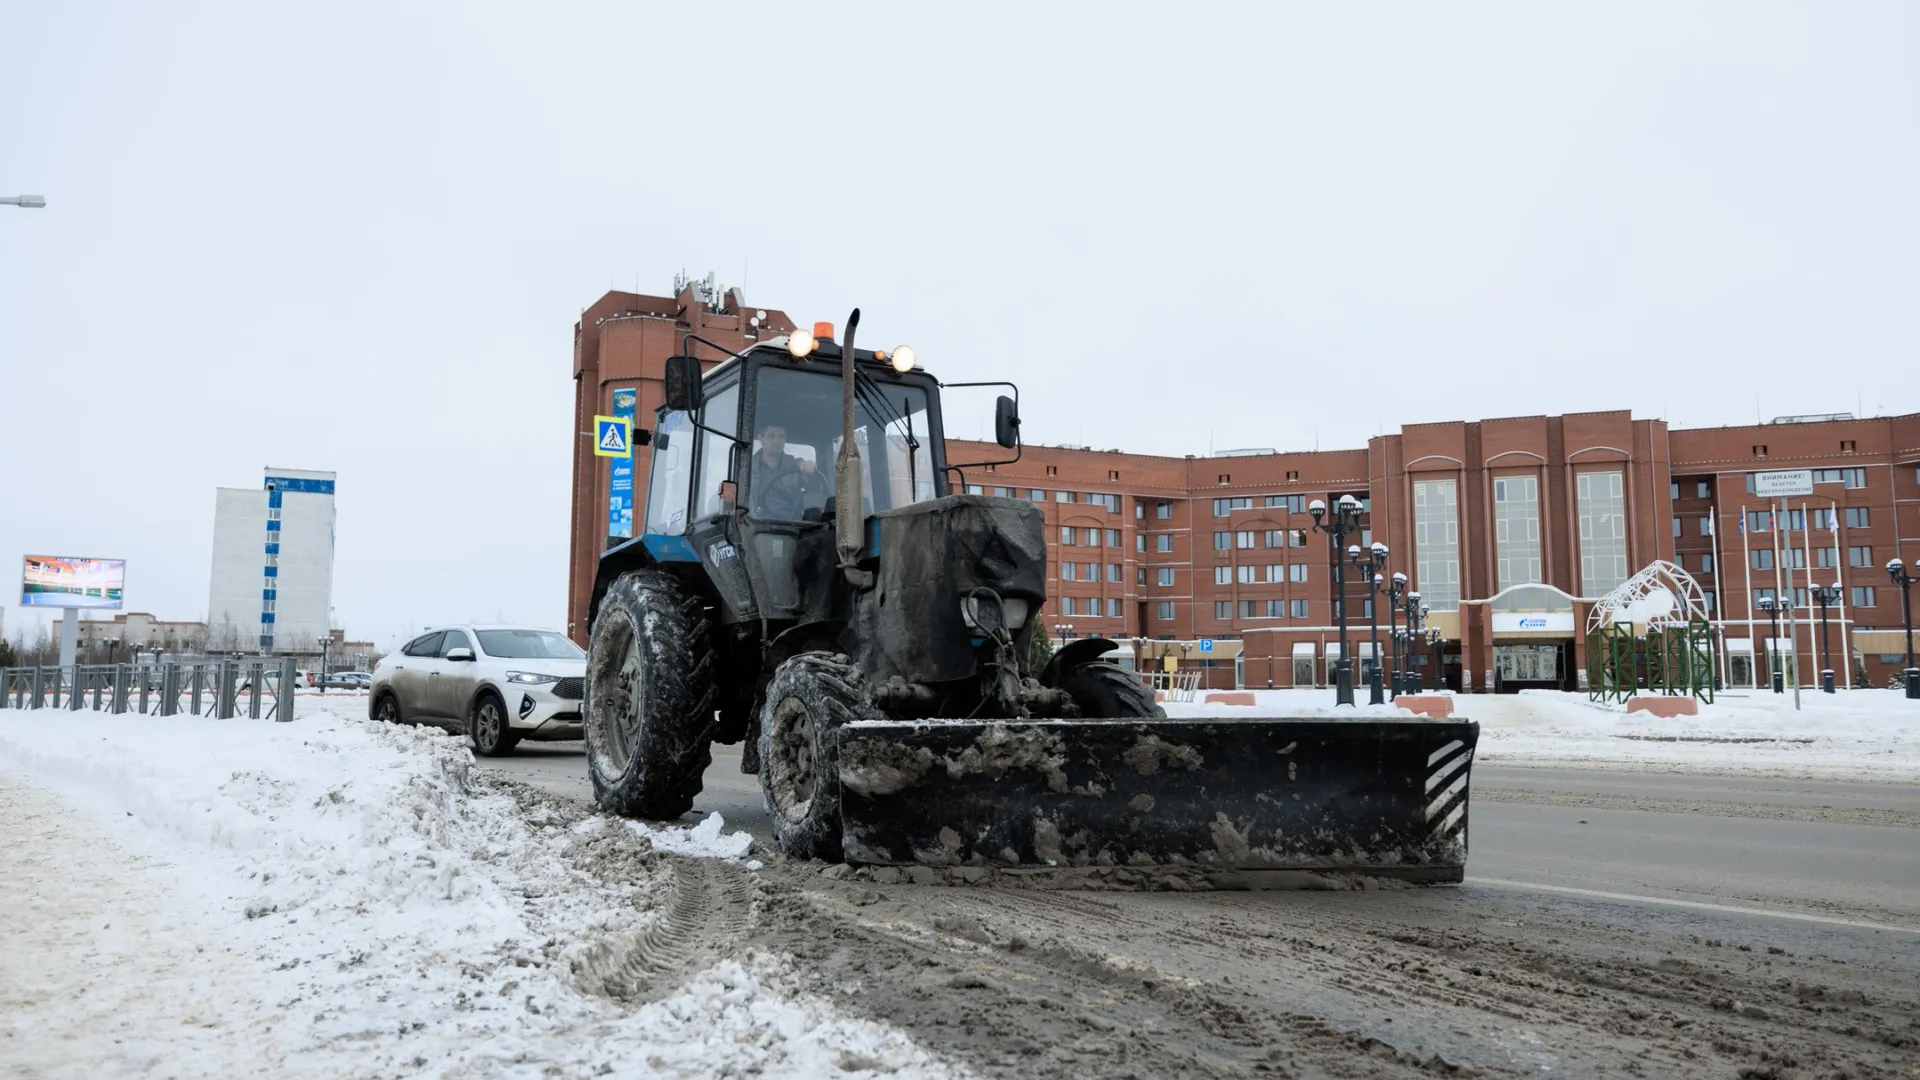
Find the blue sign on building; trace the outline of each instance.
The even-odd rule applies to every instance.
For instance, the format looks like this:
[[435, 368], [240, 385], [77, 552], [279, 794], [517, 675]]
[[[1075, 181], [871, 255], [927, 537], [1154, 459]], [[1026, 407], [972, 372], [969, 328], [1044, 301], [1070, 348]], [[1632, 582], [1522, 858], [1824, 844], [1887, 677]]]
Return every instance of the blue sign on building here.
[[[627, 456], [611, 458], [608, 533], [609, 537], [628, 538], [633, 537], [634, 461], [630, 448]], [[626, 420], [626, 431], [632, 432], [637, 403], [637, 388], [626, 387], [613, 389], [613, 416]]]
[[1213, 639], [1200, 639], [1198, 645], [1199, 651], [1203, 653], [1209, 653], [1213, 651], [1214, 642]]

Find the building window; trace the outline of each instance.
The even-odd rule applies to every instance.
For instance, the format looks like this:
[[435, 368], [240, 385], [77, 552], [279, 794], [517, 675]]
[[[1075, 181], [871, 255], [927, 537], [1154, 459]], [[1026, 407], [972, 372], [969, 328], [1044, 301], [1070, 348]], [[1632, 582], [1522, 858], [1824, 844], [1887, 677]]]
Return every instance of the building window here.
[[1225, 531], [1217, 531], [1213, 533], [1213, 546], [1216, 551], [1229, 549], [1231, 545], [1231, 541], [1232, 533]]
[[1033, 503], [1040, 504], [1045, 502], [1045, 491], [1040, 489], [1028, 489], [1026, 492], [1026, 498]]
[[1786, 565], [1793, 569], [1806, 569], [1806, 548], [1787, 547], [1785, 553]]
[[1269, 508], [1283, 508], [1291, 513], [1305, 513], [1306, 497], [1302, 495], [1270, 495], [1265, 497], [1265, 506]]
[[1159, 587], [1172, 587], [1174, 584], [1174, 570], [1171, 568], [1161, 568], [1157, 570], [1157, 583]]
[[1793, 597], [1793, 606], [1803, 609], [1809, 607], [1809, 594], [1807, 588], [1803, 587], [1797, 587], [1791, 590]]
[[1701, 555], [1701, 572], [1706, 573], [1714, 573], [1714, 556], [1710, 553], [1706, 553]]
[[1073, 503], [1077, 501], [1077, 494], [1070, 491], [1055, 491], [1055, 500], [1060, 503]]
[[1074, 546], [1076, 543], [1076, 527], [1064, 526], [1060, 528], [1061, 538], [1061, 544], [1068, 546]]
[[1214, 574], [1214, 583], [1217, 585], [1230, 585], [1232, 581], [1233, 567], [1223, 565], [1215, 567]]
[[1863, 507], [1848, 507], [1846, 511], [1846, 524], [1848, 528], [1870, 528], [1870, 515], [1869, 508]]
[[1284, 576], [1285, 570], [1283, 564], [1267, 564], [1265, 568], [1265, 582], [1270, 583], [1279, 583], [1285, 580]]
[[1831, 483], [1842, 483], [1841, 469], [1817, 469], [1812, 471], [1814, 484]]
[[1098, 582], [1100, 579], [1100, 564], [1092, 562], [1083, 563], [1082, 570], [1082, 580], [1090, 582]]
[[1716, 594], [1712, 591], [1703, 591], [1703, 597], [1704, 605], [1706, 610], [1709, 615], [1713, 614], [1716, 610]]
[[1156, 548], [1159, 553], [1172, 553], [1174, 549], [1173, 542], [1173, 534], [1159, 534], [1156, 538]]
[[1136, 587], [1146, 587], [1146, 569], [1143, 567], [1136, 567]]
[[1696, 481], [1696, 498], [1706, 498], [1710, 497], [1710, 483], [1707, 481]]
[[1307, 544], [1307, 531], [1303, 529], [1301, 530], [1292, 530], [1290, 536], [1290, 541], [1289, 546], [1296, 548], [1304, 548]]
[[1679, 489], [1679, 483], [1677, 482], [1670, 482], [1670, 499], [1677, 500], [1680, 498]]
[[1145, 502], [1136, 500], [1135, 504], [1136, 514], [1136, 520], [1144, 520], [1145, 516]]
[[1284, 600], [1273, 599], [1265, 602], [1266, 618], [1285, 618], [1286, 613]]
[[1302, 599], [1290, 600], [1290, 609], [1291, 617], [1297, 619], [1305, 619], [1309, 617], [1309, 601]]
[[1768, 448], [1766, 444], [1753, 444], [1751, 450], [1753, 457], [1762, 458], [1768, 456]]
[[1787, 531], [1804, 531], [1806, 526], [1804, 510], [1795, 509], [1787, 511], [1787, 516], [1783, 528]]
[[1854, 567], [1872, 567], [1874, 564], [1871, 546], [1850, 546], [1848, 550], [1848, 565]]
[[1265, 534], [1266, 546], [1270, 548], [1281, 548], [1286, 546], [1285, 530], [1267, 530]]
[[1844, 486], [1849, 489], [1862, 489], [1866, 487], [1866, 470], [1862, 468], [1850, 468], [1842, 470]]
[[1058, 467], [1053, 465], [1049, 465], [1045, 467], [1045, 475], [1050, 478], [1058, 475]]
[[1256, 567], [1250, 564], [1239, 566], [1236, 571], [1238, 584], [1253, 584], [1255, 581], [1255, 575]]
[[1874, 587], [1868, 586], [1855, 586], [1850, 589], [1850, 600], [1853, 607], [1860, 608], [1869, 608], [1876, 607], [1876, 591]]
[[1698, 519], [1698, 524], [1699, 534], [1703, 536], [1709, 536], [1713, 535], [1713, 525], [1711, 516], [1703, 516]]
[[1840, 443], [1840, 451], [1843, 453], [1853, 453], [1857, 452], [1857, 444], [1855, 440], [1842, 440]]
[[1771, 588], [1754, 589], [1754, 603], [1756, 607], [1764, 603], [1772, 602], [1775, 598], [1775, 591]]
[[1623, 472], [1588, 472], [1576, 477], [1582, 596], [1605, 596], [1628, 578], [1627, 540], [1624, 511]]
[[996, 497], [1010, 498], [1014, 497], [1014, 492], [1012, 488], [1004, 487], [995, 487], [992, 494]]
[[1069, 562], [1063, 562], [1060, 566], [1060, 578], [1064, 581], [1072, 581], [1076, 580], [1075, 568], [1076, 564]]
[[1747, 527], [1750, 532], [1765, 533], [1772, 531], [1772, 511], [1749, 511]]
[[1456, 480], [1417, 481], [1414, 485], [1414, 517], [1416, 580], [1424, 602], [1433, 611], [1456, 611], [1460, 597], [1460, 587]]
[[1251, 619], [1257, 617], [1258, 606], [1258, 602], [1253, 600], [1244, 600], [1240, 602], [1240, 616], [1245, 619]]
[[1837, 553], [1832, 549], [1827, 547], [1823, 547], [1814, 550], [1814, 564], [1816, 568], [1831, 568], [1837, 565], [1836, 560]]
[[1213, 499], [1213, 516], [1218, 517], [1226, 517], [1233, 511], [1251, 508], [1252, 502], [1250, 497], [1237, 498]]
[[1830, 508], [1818, 508], [1810, 511], [1810, 519], [1811, 527], [1815, 529], [1832, 529], [1835, 516]]
[[1160, 621], [1171, 621], [1174, 617], [1174, 603], [1167, 601], [1163, 601], [1156, 604], [1156, 619]]
[[1107, 547], [1119, 548], [1122, 544], [1122, 534], [1120, 529], [1105, 529], [1106, 543]]
[[1142, 533], [1136, 533], [1136, 553], [1144, 554], [1146, 550], [1146, 534]]
[[1118, 598], [1111, 597], [1106, 599], [1107, 618], [1121, 618], [1121, 605], [1122, 601]]
[[1363, 609], [1359, 618], [1371, 620], [1373, 617], [1373, 601], [1371, 597], [1363, 599]]
[[1256, 532], [1251, 530], [1236, 531], [1235, 538], [1235, 546], [1240, 549], [1251, 549], [1255, 547]]
[[1672, 520], [1672, 534], [1674, 538], [1680, 538], [1683, 534], [1683, 521], [1677, 517]]
[[1118, 494], [1102, 493], [1090, 493], [1088, 497], [1089, 502], [1103, 507], [1107, 512], [1116, 514], [1121, 512], [1121, 498]]
[[1155, 510], [1156, 518], [1164, 520], [1172, 518], [1173, 503], [1166, 501], [1161, 501], [1156, 503]]
[[1769, 570], [1774, 568], [1774, 552], [1770, 549], [1763, 548], [1754, 550], [1750, 553], [1751, 569], [1762, 570]]
[[971, 495], [982, 495], [986, 492], [982, 485], [968, 484], [964, 486], [965, 493]]
[[1232, 601], [1216, 601], [1214, 604], [1214, 615], [1215, 619], [1224, 621], [1231, 620], [1232, 616]]
[[1221, 485], [1227, 485], [1231, 483], [1231, 478], [1230, 474], [1218, 474], [1217, 484]]
[[1111, 583], [1118, 583], [1122, 581], [1122, 564], [1107, 564], [1107, 573], [1106, 580]]
[[1113, 482], [1117, 482], [1121, 479], [1119, 470], [1109, 470], [1108, 477], [1109, 481]]
[[1308, 564], [1302, 563], [1288, 565], [1289, 581], [1300, 583], [1308, 581]]

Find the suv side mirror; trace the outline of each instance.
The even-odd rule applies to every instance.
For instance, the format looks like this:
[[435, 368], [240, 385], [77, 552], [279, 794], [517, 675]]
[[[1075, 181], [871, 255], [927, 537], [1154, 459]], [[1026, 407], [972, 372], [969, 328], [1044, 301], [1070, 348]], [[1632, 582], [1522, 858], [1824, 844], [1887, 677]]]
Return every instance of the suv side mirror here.
[[670, 356], [666, 362], [664, 377], [665, 401], [668, 408], [681, 411], [690, 411], [699, 408], [703, 400], [701, 376], [702, 370], [700, 362], [695, 356]]
[[1012, 398], [1003, 395], [997, 399], [995, 421], [996, 443], [1005, 448], [1016, 448], [1019, 444], [1019, 431], [1020, 421], [1015, 403]]
[[469, 648], [457, 647], [447, 652], [445, 659], [455, 662], [473, 662], [476, 654]]

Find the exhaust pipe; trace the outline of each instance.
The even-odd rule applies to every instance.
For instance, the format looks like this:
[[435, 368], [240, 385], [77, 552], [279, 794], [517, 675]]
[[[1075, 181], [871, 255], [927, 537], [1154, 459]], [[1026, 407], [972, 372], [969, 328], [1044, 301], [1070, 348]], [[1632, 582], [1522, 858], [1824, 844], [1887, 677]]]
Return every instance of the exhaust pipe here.
[[839, 565], [849, 583], [858, 589], [871, 586], [871, 575], [859, 570], [857, 564], [865, 542], [860, 497], [860, 460], [855, 448], [855, 390], [856, 386], [855, 341], [860, 312], [856, 307], [849, 316], [842, 345], [843, 407], [842, 443], [835, 464], [836, 509], [835, 532]]

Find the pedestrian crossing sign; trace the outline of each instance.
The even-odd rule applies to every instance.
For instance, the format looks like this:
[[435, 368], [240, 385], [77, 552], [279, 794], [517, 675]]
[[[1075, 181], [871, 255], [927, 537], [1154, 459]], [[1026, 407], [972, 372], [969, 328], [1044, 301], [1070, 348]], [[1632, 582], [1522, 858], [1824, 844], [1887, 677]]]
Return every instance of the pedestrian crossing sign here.
[[595, 416], [595, 455], [605, 457], [632, 458], [630, 421], [623, 417]]

